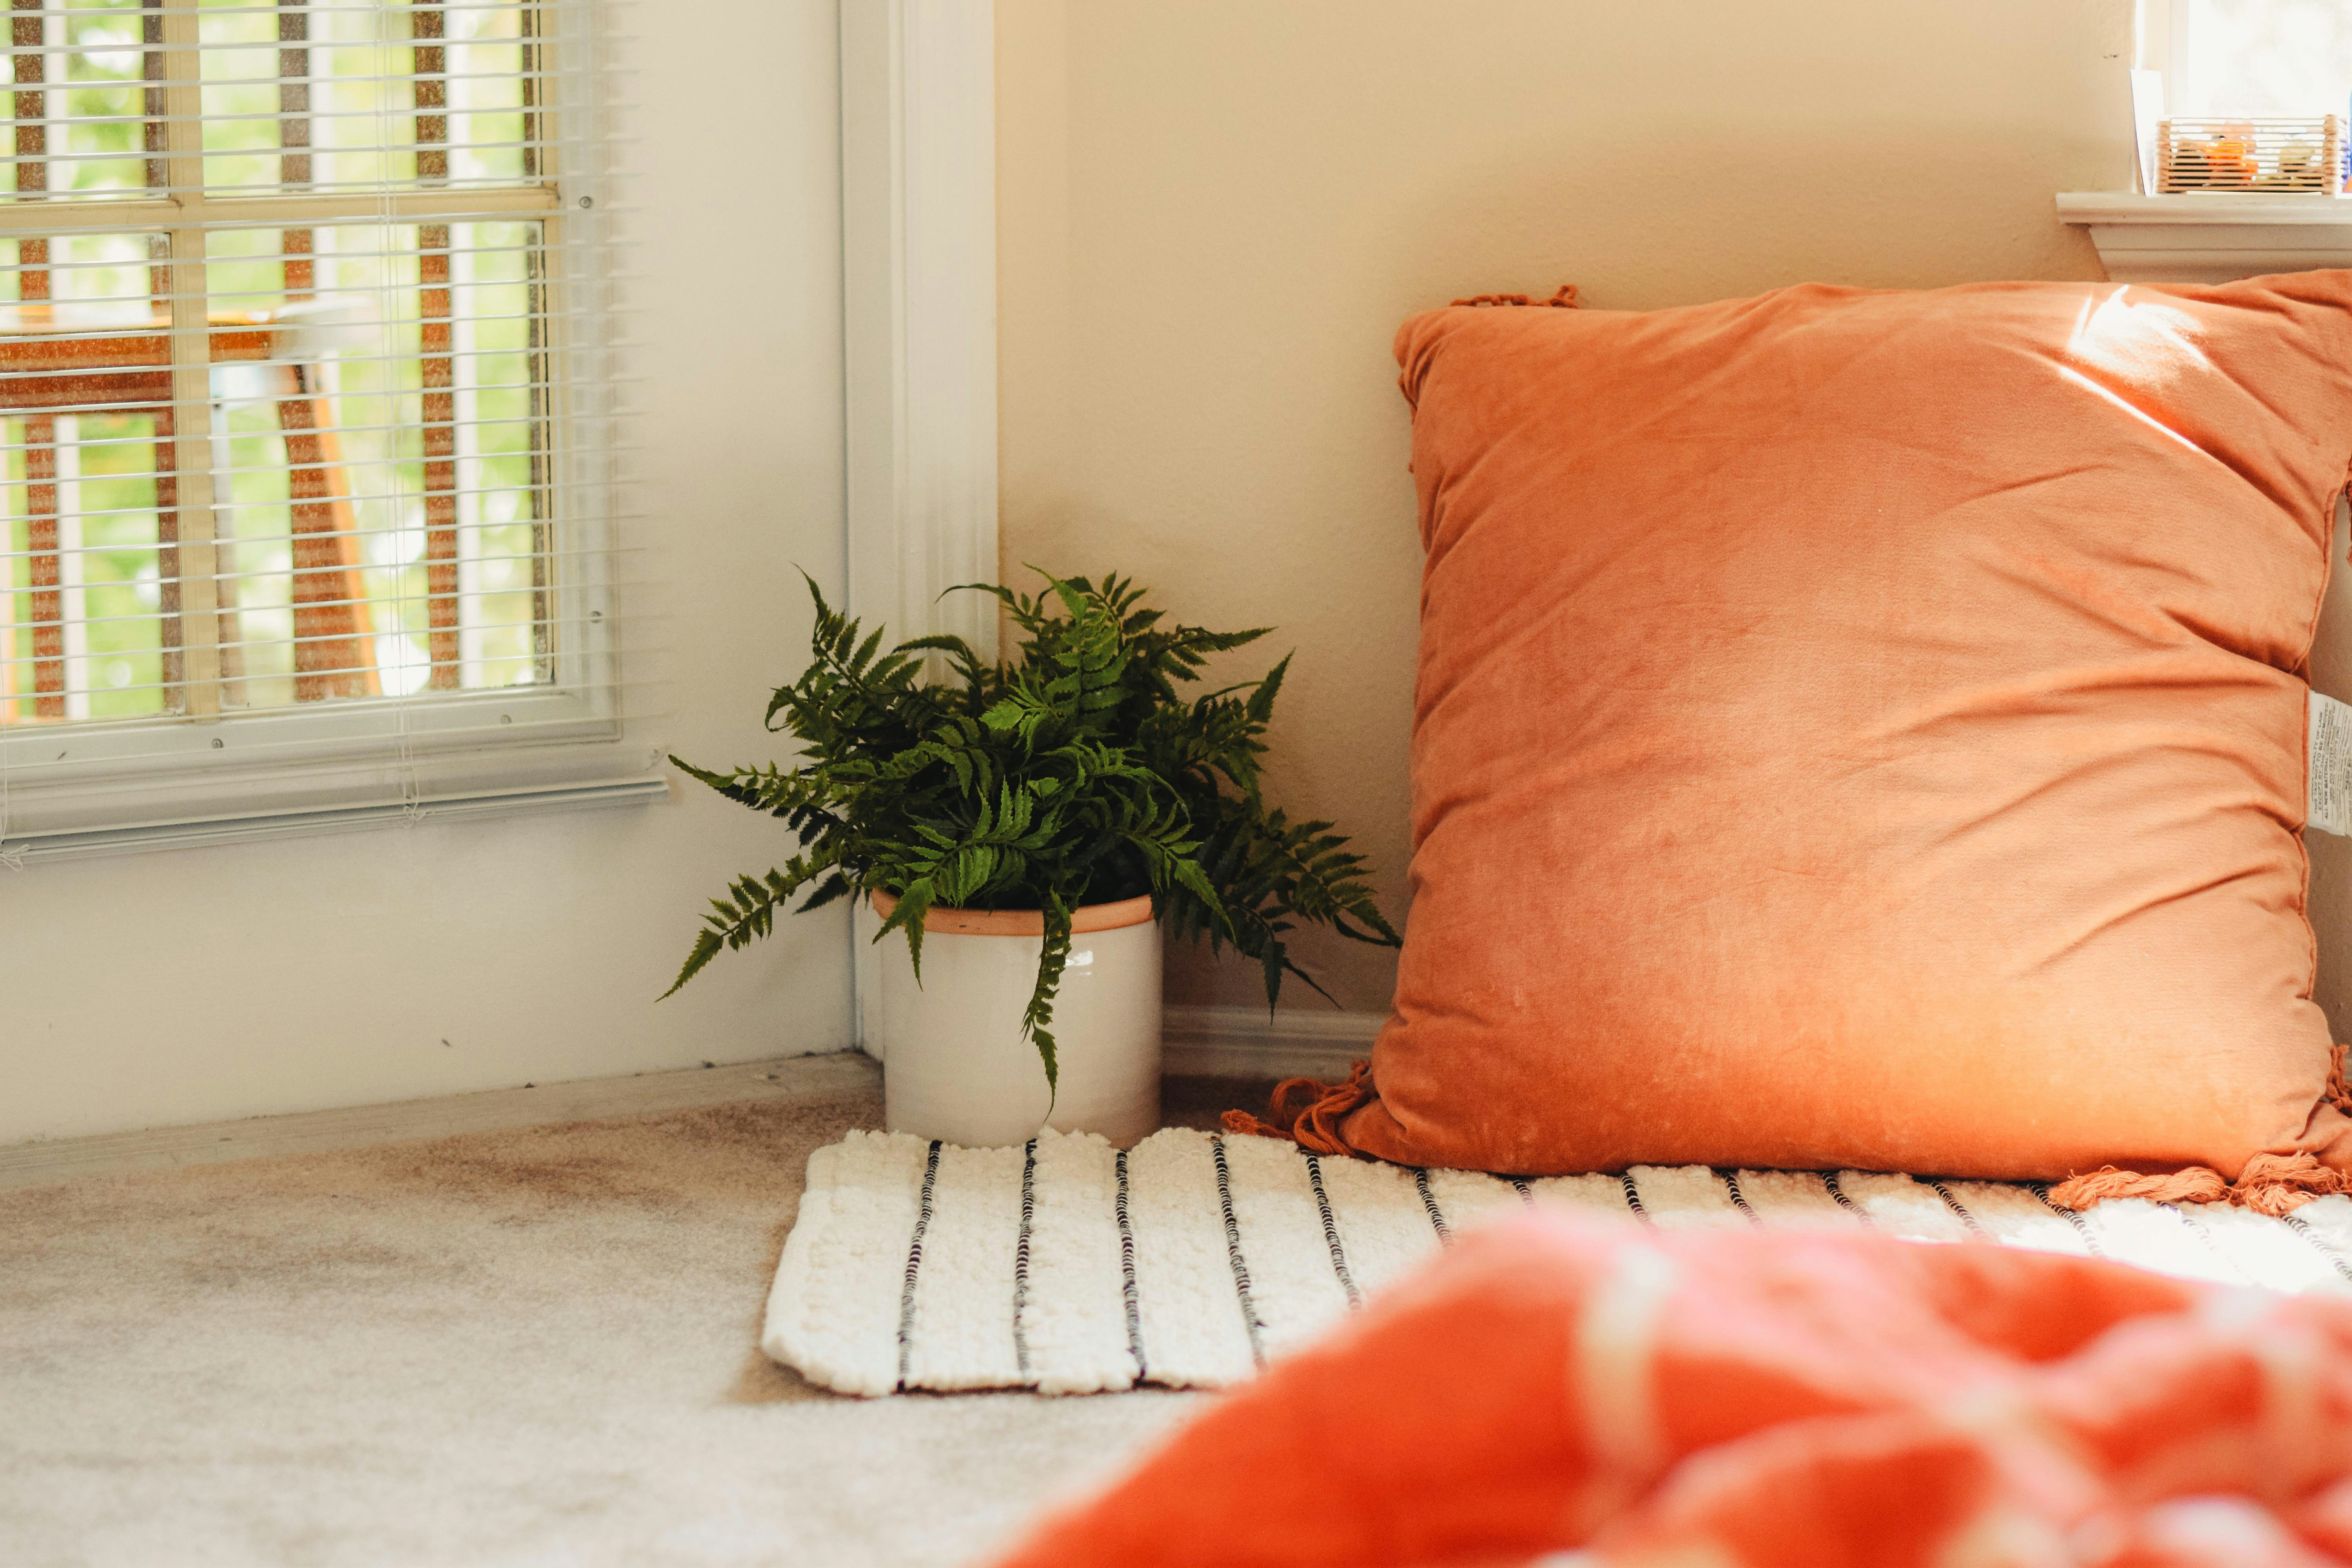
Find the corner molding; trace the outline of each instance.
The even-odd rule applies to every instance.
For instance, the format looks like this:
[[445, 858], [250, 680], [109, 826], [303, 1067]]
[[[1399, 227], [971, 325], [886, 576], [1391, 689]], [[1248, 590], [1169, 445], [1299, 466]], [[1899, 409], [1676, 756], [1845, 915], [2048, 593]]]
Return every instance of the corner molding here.
[[1298, 1009], [1272, 1012], [1258, 1007], [1229, 1005], [1170, 1005], [1163, 1010], [1162, 1046], [1164, 1073], [1169, 1076], [1257, 1079], [1303, 1077], [1328, 1079], [1345, 1079], [1354, 1062], [1365, 1059], [1387, 1018], [1384, 1013]]
[[993, 10], [965, 0], [843, 0], [840, 7], [848, 600], [852, 615], [889, 627], [893, 638], [953, 632], [990, 657], [996, 643], [995, 602], [977, 594], [940, 600], [950, 585], [997, 577], [996, 226]]
[[2054, 198], [2061, 221], [2085, 226], [2114, 281], [2214, 283], [2277, 272], [2352, 267], [2352, 199], [2313, 195], [2206, 195], [2154, 196], [2125, 193], [2062, 193]]
[[[996, 601], [976, 593], [940, 597], [953, 584], [998, 579], [994, 7], [964, 0], [841, 0], [839, 15], [842, 136], [846, 610], [871, 628], [887, 627], [892, 642], [929, 633], [960, 635], [987, 660], [996, 654]], [[859, 1043], [872, 1049], [878, 975], [870, 910], [852, 916], [852, 967]]]

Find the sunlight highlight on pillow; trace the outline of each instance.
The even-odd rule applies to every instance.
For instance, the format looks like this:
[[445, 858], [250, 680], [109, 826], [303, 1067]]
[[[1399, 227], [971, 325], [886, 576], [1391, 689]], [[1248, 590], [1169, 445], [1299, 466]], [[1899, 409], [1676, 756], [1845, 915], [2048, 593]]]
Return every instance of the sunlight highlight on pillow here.
[[2058, 373], [2063, 379], [2087, 389], [2145, 425], [2192, 451], [2203, 452], [2198, 445], [2135, 405], [2123, 397], [2077, 371], [2062, 366]]
[[2120, 287], [2084, 312], [2066, 347], [2067, 356], [2081, 363], [2126, 376], [2137, 383], [2163, 386], [2180, 375], [2192, 372], [2210, 373], [2213, 365], [2198, 340], [2199, 325], [2191, 313], [2143, 293], [2135, 299], [2128, 287]]

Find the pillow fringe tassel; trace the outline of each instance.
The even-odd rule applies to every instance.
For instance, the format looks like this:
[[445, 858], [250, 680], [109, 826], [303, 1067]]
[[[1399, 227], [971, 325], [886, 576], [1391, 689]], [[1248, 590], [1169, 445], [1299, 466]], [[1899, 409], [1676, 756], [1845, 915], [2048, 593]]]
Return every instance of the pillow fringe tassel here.
[[2139, 1197], [2155, 1202], [2204, 1204], [2226, 1201], [2272, 1217], [2283, 1216], [2315, 1198], [2351, 1190], [2342, 1174], [2326, 1166], [2307, 1152], [2286, 1155], [2262, 1153], [2252, 1156], [2235, 1184], [2228, 1182], [2210, 1167], [2191, 1166], [2171, 1173], [2147, 1174], [2108, 1167], [2073, 1177], [2051, 1190], [2051, 1201], [2066, 1209], [2084, 1210], [2112, 1198]]
[[1580, 309], [1578, 286], [1572, 283], [1561, 285], [1553, 296], [1547, 300], [1538, 300], [1524, 293], [1487, 294], [1454, 300], [1450, 302], [1453, 307], [1517, 307], [1538, 306], [1567, 309]]
[[[2156, 1202], [2205, 1204], [2226, 1201], [2273, 1218], [2284, 1215], [2317, 1197], [2352, 1193], [2352, 1178], [2324, 1164], [2310, 1153], [2258, 1153], [2249, 1160], [2234, 1184], [2209, 1167], [2195, 1166], [2153, 1174], [2106, 1167], [2074, 1176], [2050, 1190], [2053, 1203], [2079, 1212], [2115, 1198], [2137, 1197]], [[1236, 1110], [1223, 1113], [1223, 1131], [1236, 1136], [1264, 1136], [1291, 1141], [1308, 1152], [1336, 1156], [1358, 1155], [1340, 1132], [1341, 1121], [1376, 1098], [1369, 1061], [1358, 1061], [1345, 1080], [1333, 1085], [1305, 1078], [1284, 1080], [1273, 1091], [1264, 1118]], [[2352, 1115], [2352, 1089], [2346, 1077], [2347, 1046], [2337, 1046], [2326, 1094], [2326, 1101]]]
[[[2285, 1155], [2260, 1152], [2248, 1161], [2236, 1184], [2228, 1183], [2214, 1170], [2198, 1165], [2161, 1174], [2144, 1174], [2109, 1167], [2074, 1176], [2051, 1190], [2050, 1200], [2062, 1206], [2081, 1211], [2110, 1198], [2138, 1197], [2159, 1203], [2212, 1203], [2225, 1200], [2271, 1217], [2282, 1217], [2317, 1197], [2352, 1192], [2352, 1177], [2326, 1166], [2308, 1152]], [[2347, 1046], [2338, 1044], [2322, 1101], [2352, 1115], [2352, 1090], [2346, 1079]]]
[[1311, 1153], [1349, 1156], [1359, 1152], [1344, 1142], [1339, 1124], [1349, 1114], [1375, 1100], [1369, 1061], [1354, 1062], [1347, 1080], [1332, 1086], [1307, 1078], [1286, 1079], [1275, 1088], [1264, 1120], [1239, 1110], [1224, 1111], [1222, 1121], [1224, 1131], [1236, 1135], [1253, 1135], [1291, 1140]]

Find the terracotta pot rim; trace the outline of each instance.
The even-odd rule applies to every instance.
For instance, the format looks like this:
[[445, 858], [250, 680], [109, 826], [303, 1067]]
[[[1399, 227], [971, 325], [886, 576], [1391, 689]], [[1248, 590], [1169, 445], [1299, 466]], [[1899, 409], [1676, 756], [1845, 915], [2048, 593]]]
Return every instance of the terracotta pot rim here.
[[[1042, 938], [1045, 931], [1042, 910], [971, 910], [934, 907], [925, 913], [924, 929], [927, 935], [944, 934]], [[1123, 900], [1082, 906], [1072, 913], [1073, 933], [1109, 931], [1147, 923], [1153, 919], [1151, 898], [1147, 895]], [[873, 908], [886, 918], [897, 908], [897, 897], [878, 889], [870, 894]]]

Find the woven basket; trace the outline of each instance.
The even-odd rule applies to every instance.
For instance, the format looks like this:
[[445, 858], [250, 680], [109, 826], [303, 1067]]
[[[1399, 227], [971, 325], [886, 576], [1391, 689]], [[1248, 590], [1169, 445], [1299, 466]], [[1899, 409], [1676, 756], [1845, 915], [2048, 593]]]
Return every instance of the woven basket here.
[[2158, 122], [2158, 194], [2225, 192], [2338, 195], [2345, 190], [2346, 120], [2339, 115], [2314, 118], [2226, 119], [2172, 119]]

